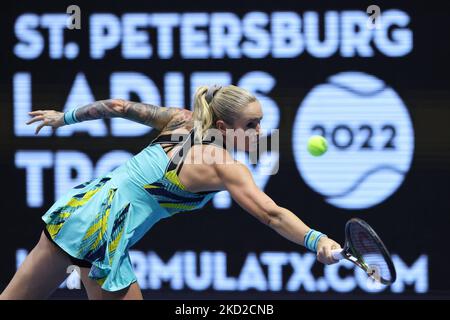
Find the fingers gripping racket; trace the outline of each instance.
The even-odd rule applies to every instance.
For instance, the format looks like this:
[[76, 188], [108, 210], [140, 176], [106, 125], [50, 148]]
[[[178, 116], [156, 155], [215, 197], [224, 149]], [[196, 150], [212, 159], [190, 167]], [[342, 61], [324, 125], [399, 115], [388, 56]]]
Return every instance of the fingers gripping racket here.
[[347, 259], [365, 271], [370, 277], [376, 281], [386, 285], [392, 284], [396, 278], [396, 273], [395, 268], [389, 253], [380, 238], [370, 226], [364, 221], [357, 218], [353, 218], [346, 223], [345, 230], [345, 244], [343, 249], [332, 250], [333, 259], [338, 260]]

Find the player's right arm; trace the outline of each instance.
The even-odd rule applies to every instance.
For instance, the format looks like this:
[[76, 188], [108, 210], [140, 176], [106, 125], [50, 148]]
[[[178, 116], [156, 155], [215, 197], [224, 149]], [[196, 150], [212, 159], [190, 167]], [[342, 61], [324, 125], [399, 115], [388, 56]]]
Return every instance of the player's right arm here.
[[[304, 239], [310, 228], [291, 211], [278, 205], [256, 185], [252, 176], [248, 168], [244, 165], [229, 158], [223, 163], [217, 163], [214, 165], [217, 174], [220, 178], [224, 186], [230, 193], [233, 199], [244, 209], [264, 224], [270, 227], [285, 238], [300, 245], [304, 245]], [[317, 250], [317, 257], [320, 262], [327, 264], [331, 264], [336, 262], [332, 257], [331, 250], [340, 248], [340, 245], [326, 237], [320, 239]]]
[[[173, 107], [162, 107], [150, 104], [129, 101], [121, 99], [109, 99], [97, 101], [81, 107], [76, 110], [75, 117], [79, 122], [84, 121], [118, 117], [123, 118], [147, 125], [161, 131], [165, 130], [168, 131], [174, 130], [182, 126], [191, 119], [191, 111]], [[26, 124], [31, 124], [35, 122], [42, 121], [36, 128], [36, 135], [45, 126], [49, 126], [55, 129], [65, 125], [64, 120], [64, 113], [53, 110], [37, 110], [29, 113], [33, 118]]]

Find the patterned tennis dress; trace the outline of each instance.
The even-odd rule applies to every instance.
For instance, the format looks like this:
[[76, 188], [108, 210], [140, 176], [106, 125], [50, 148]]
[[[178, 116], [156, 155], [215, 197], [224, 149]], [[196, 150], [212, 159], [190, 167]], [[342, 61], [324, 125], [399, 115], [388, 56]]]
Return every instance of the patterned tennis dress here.
[[[180, 135], [181, 140], [174, 141], [170, 135], [161, 135], [147, 147], [118, 168], [103, 176], [75, 187], [57, 201], [42, 217], [46, 225], [46, 232], [57, 245], [71, 257], [89, 262], [91, 266], [89, 277], [99, 283], [104, 290], [115, 291], [125, 288], [136, 281], [128, 251], [153, 225], [161, 219], [169, 217], [179, 212], [195, 210], [204, 206], [219, 191], [193, 193], [185, 190], [178, 177], [186, 152], [194, 143], [194, 135], [192, 130], [190, 134]], [[182, 145], [181, 152], [175, 152], [181, 161], [174, 161], [174, 156], [170, 159], [165, 153], [178, 145]], [[170, 149], [165, 151], [161, 144]]]

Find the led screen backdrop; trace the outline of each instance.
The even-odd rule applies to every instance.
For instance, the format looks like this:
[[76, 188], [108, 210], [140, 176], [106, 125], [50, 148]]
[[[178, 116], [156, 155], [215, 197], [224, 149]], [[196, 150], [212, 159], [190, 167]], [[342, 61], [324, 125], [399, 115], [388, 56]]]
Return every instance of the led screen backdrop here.
[[[194, 89], [201, 84], [236, 84], [254, 92], [263, 105], [264, 117], [262, 125], [269, 139], [279, 129], [279, 149], [265, 152], [257, 165], [249, 165], [259, 186], [280, 205], [291, 210], [311, 226], [342, 242], [345, 222], [351, 217], [359, 217], [369, 222], [381, 236], [392, 253], [398, 273], [398, 281], [389, 288], [373, 286], [360, 271], [345, 263], [325, 267], [315, 262], [314, 255], [282, 238], [238, 207], [225, 192], [219, 193], [209, 205], [199, 212], [177, 215], [158, 224], [134, 247], [131, 256], [139, 283], [147, 298], [263, 298], [356, 297], [445, 296], [450, 292], [450, 284], [444, 267], [449, 261], [444, 237], [449, 226], [450, 137], [449, 48], [449, 14], [436, 8], [418, 8], [411, 5], [378, 3], [378, 7], [367, 13], [368, 3], [333, 4], [318, 2], [303, 5], [295, 2], [264, 4], [252, 3], [236, 6], [216, 1], [206, 5], [173, 1], [169, 3], [127, 2], [106, 5], [100, 2], [72, 3], [39, 2], [11, 2], [1, 22], [2, 37], [1, 104], [2, 249], [0, 284], [2, 289], [38, 239], [42, 228], [41, 215], [70, 187], [115, 168], [145, 147], [157, 133], [152, 128], [120, 119], [91, 121], [62, 128], [54, 133], [48, 127], [35, 137], [33, 126], [25, 126], [29, 111], [46, 108], [66, 110], [100, 99], [121, 98], [160, 105], [190, 108]], [[329, 140], [329, 152], [321, 158], [314, 158], [306, 152], [306, 140], [313, 134], [323, 135]], [[83, 297], [74, 274], [53, 297]], [[68, 28], [68, 22], [67, 6], [78, 5], [81, 18], [79, 28]], [[249, 163], [245, 154], [236, 154], [239, 160]]]

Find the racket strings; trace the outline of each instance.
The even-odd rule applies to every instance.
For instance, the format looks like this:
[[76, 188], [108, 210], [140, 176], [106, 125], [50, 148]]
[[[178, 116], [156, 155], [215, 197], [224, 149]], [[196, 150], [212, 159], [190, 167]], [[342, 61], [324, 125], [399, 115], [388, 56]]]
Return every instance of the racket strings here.
[[368, 274], [375, 278], [378, 277], [387, 281], [392, 280], [392, 274], [383, 253], [382, 249], [370, 233], [362, 226], [358, 224], [352, 224], [350, 231], [350, 236], [355, 256], [361, 261], [363, 261], [365, 266], [368, 270]]

